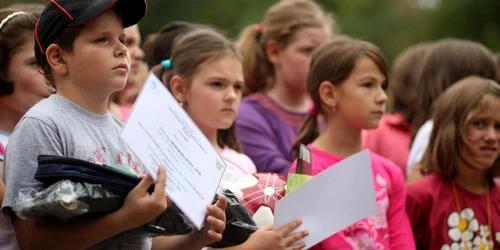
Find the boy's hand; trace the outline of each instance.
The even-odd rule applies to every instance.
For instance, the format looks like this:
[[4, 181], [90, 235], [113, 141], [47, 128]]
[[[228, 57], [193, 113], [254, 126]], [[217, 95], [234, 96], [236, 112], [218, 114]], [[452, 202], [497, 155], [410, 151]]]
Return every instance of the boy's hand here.
[[245, 249], [274, 250], [298, 250], [303, 248], [306, 245], [303, 243], [293, 244], [297, 241], [303, 238], [308, 235], [308, 231], [302, 231], [289, 235], [287, 235], [303, 223], [299, 220], [296, 220], [280, 228], [275, 231], [272, 229], [272, 225], [261, 228], [251, 235], [249, 239], [242, 245], [246, 245]]
[[[164, 166], [160, 165], [159, 168], [158, 182], [154, 182], [153, 178], [149, 175], [144, 176], [141, 181], [127, 196], [121, 209], [116, 212], [121, 212], [123, 220], [128, 226], [129, 229], [143, 225], [150, 222], [166, 210], [168, 206], [167, 203], [167, 197], [165, 192], [166, 178], [166, 172]], [[154, 184], [154, 192], [150, 194], [147, 190]]]
[[194, 240], [202, 246], [206, 246], [212, 243], [220, 241], [222, 238], [222, 234], [226, 226], [226, 221], [225, 210], [227, 206], [227, 200], [224, 195], [220, 195], [216, 204], [214, 205], [209, 205], [207, 208], [207, 214], [206, 225], [199, 231], [193, 233]]

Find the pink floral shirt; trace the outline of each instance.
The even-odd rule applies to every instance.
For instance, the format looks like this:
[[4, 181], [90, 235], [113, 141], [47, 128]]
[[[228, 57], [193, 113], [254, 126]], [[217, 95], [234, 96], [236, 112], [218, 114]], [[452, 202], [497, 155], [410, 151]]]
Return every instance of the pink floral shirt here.
[[[401, 249], [410, 250], [415, 249], [415, 244], [408, 216], [406, 212], [406, 190], [403, 176], [400, 168], [390, 161], [374, 153], [371, 153], [371, 158], [376, 195], [377, 209], [377, 213], [353, 224], [345, 229], [312, 247], [311, 250], [330, 249], [353, 249], [357, 250], [388, 249]], [[309, 145], [308, 147], [312, 150], [312, 175], [316, 175], [335, 164], [345, 158], [328, 153]], [[291, 172], [295, 172], [296, 163], [294, 162], [292, 166]]]

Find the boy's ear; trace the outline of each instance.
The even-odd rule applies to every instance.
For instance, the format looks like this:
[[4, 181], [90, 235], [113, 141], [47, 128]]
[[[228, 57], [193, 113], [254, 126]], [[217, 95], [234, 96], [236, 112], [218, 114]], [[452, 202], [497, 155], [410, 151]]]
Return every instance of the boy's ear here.
[[180, 76], [176, 75], [172, 77], [169, 84], [170, 84], [170, 90], [172, 94], [177, 100], [180, 103], [184, 104], [186, 101], [186, 85], [184, 81]]
[[59, 45], [55, 44], [51, 44], [46, 50], [46, 51], [45, 55], [48, 63], [50, 65], [54, 75], [58, 75], [63, 76], [68, 74], [68, 68], [66, 63], [64, 59], [64, 53], [65, 53]]
[[328, 110], [334, 111], [337, 109], [338, 103], [338, 89], [334, 84], [329, 81], [323, 81], [320, 85], [318, 90], [320, 99], [322, 104], [326, 106], [325, 108]]

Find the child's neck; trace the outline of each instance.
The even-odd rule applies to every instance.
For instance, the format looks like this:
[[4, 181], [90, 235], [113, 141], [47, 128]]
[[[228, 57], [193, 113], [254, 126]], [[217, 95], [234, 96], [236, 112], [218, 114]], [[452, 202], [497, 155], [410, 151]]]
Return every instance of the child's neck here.
[[60, 89], [58, 86], [57, 93], [62, 96], [81, 107], [93, 113], [98, 114], [106, 114], [108, 111], [109, 100], [109, 96], [104, 93], [90, 93], [86, 91], [82, 90], [80, 91], [76, 91], [72, 89], [66, 89], [62, 85]]
[[480, 194], [485, 193], [489, 186], [487, 175], [487, 171], [474, 169], [466, 166], [461, 167], [457, 168], [457, 172], [454, 180], [458, 185], [467, 190], [473, 193]]
[[222, 149], [218, 143], [217, 138], [218, 133], [218, 129], [204, 128], [200, 126], [199, 127], [200, 129], [205, 136], [216, 150], [219, 154], [222, 150]]
[[296, 91], [287, 87], [286, 87], [284, 83], [276, 84], [273, 88], [266, 92], [269, 96], [283, 108], [290, 111], [297, 112], [307, 112], [308, 107], [310, 100], [310, 98], [307, 92]]
[[325, 129], [320, 135], [312, 144], [314, 146], [324, 151], [340, 156], [344, 157], [348, 157], [362, 150], [361, 143], [361, 130], [354, 128], [343, 121], [336, 117], [332, 117], [327, 123], [327, 125]]
[[4, 131], [10, 133], [12, 133], [15, 127], [22, 117], [24, 115], [15, 110], [7, 108], [4, 108], [0, 113], [0, 131]]

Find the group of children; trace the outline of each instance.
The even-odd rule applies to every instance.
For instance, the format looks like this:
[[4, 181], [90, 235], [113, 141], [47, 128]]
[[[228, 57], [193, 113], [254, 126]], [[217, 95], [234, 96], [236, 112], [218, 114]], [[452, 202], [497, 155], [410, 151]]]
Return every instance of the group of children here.
[[[4, 216], [0, 216], [0, 249], [201, 249], [221, 239], [225, 226], [226, 199], [222, 194], [216, 203], [208, 207], [206, 225], [190, 235], [149, 237], [134, 229], [150, 221], [164, 211], [171, 204], [165, 192], [165, 169], [161, 166], [158, 182], [153, 181], [119, 136], [120, 130], [140, 89], [146, 66], [162, 81], [228, 165], [221, 184], [230, 187], [239, 177], [258, 172], [273, 172], [284, 176], [296, 170], [295, 153], [301, 143], [312, 151], [311, 175], [315, 175], [365, 148], [370, 149], [377, 204], [376, 214], [357, 222], [316, 245], [312, 249], [500, 249], [500, 181], [495, 178], [499, 175], [500, 129], [500, 102], [499, 67], [491, 51], [478, 43], [455, 39], [447, 39], [409, 47], [395, 60], [391, 74], [381, 51], [372, 43], [337, 34], [334, 19], [312, 0], [281, 0], [268, 9], [261, 23], [247, 26], [235, 44], [211, 26], [181, 22], [170, 23], [145, 39], [142, 51], [138, 24], [146, 13], [147, 3], [143, 0], [85, 0], [52, 0], [43, 10], [26, 5], [0, 10], [0, 149], [6, 146], [0, 194]], [[39, 154], [59, 155], [115, 165], [142, 175], [141, 183], [129, 193], [121, 209], [97, 218], [76, 219], [67, 222], [26, 220], [18, 218], [12, 208], [21, 189], [43, 187], [34, 178]], [[290, 233], [302, 223], [298, 218], [281, 228], [262, 227], [243, 243], [226, 249], [302, 249], [305, 244], [297, 242], [308, 235], [308, 231]], [[384, 114], [388, 103], [391, 113]], [[390, 98], [385, 92], [391, 87]], [[147, 191], [152, 184], [155, 192]]]

